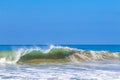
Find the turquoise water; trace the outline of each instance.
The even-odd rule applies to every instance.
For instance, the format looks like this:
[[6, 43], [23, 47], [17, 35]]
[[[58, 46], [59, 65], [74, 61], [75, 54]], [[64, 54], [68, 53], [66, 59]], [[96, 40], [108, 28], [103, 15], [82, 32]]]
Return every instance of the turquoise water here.
[[0, 48], [0, 80], [119, 80], [120, 78], [120, 45], [39, 45], [35, 46], [31, 45], [1, 45]]

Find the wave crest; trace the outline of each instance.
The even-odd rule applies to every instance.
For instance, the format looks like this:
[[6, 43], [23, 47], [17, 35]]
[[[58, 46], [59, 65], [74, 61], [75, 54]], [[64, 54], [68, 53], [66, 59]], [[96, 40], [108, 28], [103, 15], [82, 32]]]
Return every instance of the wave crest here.
[[51, 62], [49, 63], [58, 62], [89, 62], [94, 61], [92, 62], [96, 61], [94, 62], [98, 61], [102, 61], [117, 59], [119, 60], [120, 58], [120, 53], [118, 52], [101, 51], [93, 51], [81, 50], [67, 47], [55, 46], [51, 45], [53, 46], [49, 46], [51, 47], [47, 49], [42, 49], [38, 47], [34, 48], [26, 49], [22, 48], [16, 51], [4, 51], [0, 52], [0, 63], [11, 63], [9, 64], [14, 63], [38, 63], [49, 62], [47, 63]]

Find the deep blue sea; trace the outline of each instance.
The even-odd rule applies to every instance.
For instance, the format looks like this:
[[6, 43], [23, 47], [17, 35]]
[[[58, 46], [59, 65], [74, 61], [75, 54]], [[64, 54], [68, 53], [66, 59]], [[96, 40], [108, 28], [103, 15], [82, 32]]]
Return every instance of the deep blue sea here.
[[120, 80], [120, 45], [0, 45], [0, 80]]
[[[55, 46], [60, 46], [67, 47], [65, 46], [72, 48], [82, 49], [87, 50], [95, 50], [99, 51], [103, 50], [107, 51], [120, 52], [120, 45], [57, 45]], [[49, 47], [49, 45], [0, 45], [0, 50], [12, 50], [21, 48], [25, 48], [38, 47], [44, 48], [45, 47]]]

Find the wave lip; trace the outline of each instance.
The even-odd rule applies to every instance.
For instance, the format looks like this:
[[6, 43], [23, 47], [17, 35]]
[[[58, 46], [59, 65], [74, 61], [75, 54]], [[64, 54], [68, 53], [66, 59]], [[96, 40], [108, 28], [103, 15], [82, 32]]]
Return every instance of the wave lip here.
[[97, 62], [112, 60], [120, 60], [120, 53], [118, 52], [101, 51], [93, 51], [81, 50], [67, 47], [55, 46], [51, 45], [49, 49], [44, 49], [38, 48], [40, 47], [27, 49], [22, 48], [16, 51], [1, 51], [0, 54], [0, 63], [6, 63], [10, 64], [19, 63], [57, 63], [55, 62], [59, 63], [74, 62], [94, 62], [98, 61]]

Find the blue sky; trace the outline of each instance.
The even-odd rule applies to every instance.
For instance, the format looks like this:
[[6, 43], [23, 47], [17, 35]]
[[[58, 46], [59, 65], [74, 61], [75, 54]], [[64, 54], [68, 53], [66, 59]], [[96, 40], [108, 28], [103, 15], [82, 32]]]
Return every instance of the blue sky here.
[[118, 0], [0, 0], [0, 44], [120, 44], [120, 1]]

